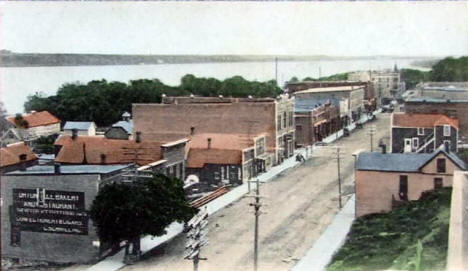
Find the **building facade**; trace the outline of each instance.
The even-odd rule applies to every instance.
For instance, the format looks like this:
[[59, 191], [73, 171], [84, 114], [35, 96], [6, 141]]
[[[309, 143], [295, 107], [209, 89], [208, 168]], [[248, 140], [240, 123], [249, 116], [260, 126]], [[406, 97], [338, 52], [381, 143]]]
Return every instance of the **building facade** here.
[[452, 152], [448, 152], [441, 148], [432, 153], [411, 154], [387, 153], [379, 153], [375, 152], [367, 153], [360, 153], [357, 158], [355, 175], [356, 185], [355, 189], [356, 195], [357, 216], [391, 211], [393, 207], [410, 200], [418, 200], [423, 192], [441, 187], [452, 186], [453, 172], [456, 170], [466, 170], [466, 164]]
[[421, 114], [395, 113], [392, 115], [391, 126], [391, 148], [393, 153], [414, 152], [418, 153], [425, 152], [432, 152], [445, 144], [452, 152], [456, 152], [458, 149], [458, 129], [459, 123], [458, 119], [451, 118], [441, 114]]
[[273, 164], [279, 163], [285, 158], [292, 156], [294, 152], [295, 129], [294, 118], [294, 99], [282, 94], [277, 99], [269, 98], [235, 98], [213, 97], [165, 97], [161, 104], [133, 104], [134, 133], [141, 132], [142, 140], [172, 140], [189, 136], [194, 134], [203, 133], [244, 134], [248, 136], [266, 133], [267, 151], [274, 154]]

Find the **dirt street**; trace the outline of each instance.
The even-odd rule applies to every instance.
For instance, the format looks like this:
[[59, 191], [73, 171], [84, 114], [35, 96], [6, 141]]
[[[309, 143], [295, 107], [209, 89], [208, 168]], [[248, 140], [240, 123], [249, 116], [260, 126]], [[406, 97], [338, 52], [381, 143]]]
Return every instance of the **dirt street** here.
[[[289, 270], [303, 256], [329, 224], [338, 210], [338, 189], [336, 160], [330, 158], [333, 151], [328, 147], [322, 147], [314, 152], [313, 156], [318, 156], [309, 160], [300, 166], [289, 170], [270, 182], [261, 185], [262, 203], [267, 204], [261, 210], [267, 213], [260, 215], [259, 230], [259, 270]], [[254, 222], [253, 207], [248, 205], [254, 200], [248, 197], [243, 198], [215, 214], [209, 218], [208, 232], [209, 244], [202, 249], [201, 256], [209, 259], [200, 262], [199, 269], [204, 271], [219, 270], [253, 270], [253, 252]], [[349, 136], [339, 140], [334, 144], [343, 147], [344, 157], [341, 162], [343, 196], [343, 205], [354, 190], [353, 182], [354, 152], [360, 149], [370, 150], [369, 126], [373, 125], [377, 128], [374, 137], [374, 151], [381, 150], [377, 146], [378, 139], [389, 136], [389, 114], [380, 114], [374, 122], [364, 125], [364, 129], [357, 129]], [[183, 234], [166, 245], [147, 254], [142, 261], [134, 265], [125, 267], [124, 271], [149, 270], [193, 270], [192, 262], [183, 259], [186, 238]]]

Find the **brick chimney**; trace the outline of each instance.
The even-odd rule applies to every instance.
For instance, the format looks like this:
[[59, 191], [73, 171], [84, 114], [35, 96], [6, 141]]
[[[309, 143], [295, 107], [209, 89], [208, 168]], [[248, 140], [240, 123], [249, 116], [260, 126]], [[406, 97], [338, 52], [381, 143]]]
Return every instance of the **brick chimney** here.
[[106, 164], [106, 154], [102, 154], [100, 155], [101, 163], [102, 164]]
[[211, 143], [212, 139], [211, 138], [207, 138], [207, 149], [210, 149], [211, 147]]
[[54, 166], [54, 173], [57, 175], [61, 173], [61, 165], [59, 163], [55, 163]]
[[190, 135], [194, 135], [195, 127], [192, 126], [190, 129]]
[[21, 171], [25, 171], [26, 170], [26, 166], [27, 154], [21, 154], [19, 155], [20, 165], [20, 169]]
[[72, 139], [75, 140], [78, 136], [78, 130], [76, 129], [72, 129]]
[[140, 143], [141, 141], [141, 132], [139, 131], [136, 132], [135, 141], [136, 143]]

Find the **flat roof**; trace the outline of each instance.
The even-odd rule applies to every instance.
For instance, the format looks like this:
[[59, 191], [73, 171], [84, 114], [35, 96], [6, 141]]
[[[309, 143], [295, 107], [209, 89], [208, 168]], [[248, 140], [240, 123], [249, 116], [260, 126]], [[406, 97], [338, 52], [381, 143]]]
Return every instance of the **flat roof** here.
[[[62, 175], [71, 174], [105, 174], [124, 169], [132, 165], [130, 164], [118, 164], [114, 165], [60, 165], [60, 172]], [[4, 175], [49, 175], [55, 173], [54, 166], [48, 165], [38, 165], [30, 167], [23, 171], [19, 170], [8, 173]]]
[[441, 98], [423, 97], [410, 97], [405, 100], [405, 102], [430, 103], [457, 103], [468, 102], [468, 99], [453, 99]]
[[297, 94], [302, 93], [310, 93], [327, 92], [348, 91], [352, 91], [362, 89], [364, 89], [364, 86], [337, 86], [333, 87], [327, 87], [315, 88], [311, 88], [306, 90], [294, 92]]

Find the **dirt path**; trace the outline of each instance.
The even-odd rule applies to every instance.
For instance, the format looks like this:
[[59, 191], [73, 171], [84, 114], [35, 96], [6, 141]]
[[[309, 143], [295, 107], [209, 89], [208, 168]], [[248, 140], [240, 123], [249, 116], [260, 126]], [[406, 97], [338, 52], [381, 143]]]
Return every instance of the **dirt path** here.
[[[303, 256], [329, 224], [338, 210], [338, 195], [336, 161], [328, 158], [331, 154], [331, 149], [324, 147], [314, 152], [314, 156], [319, 156], [311, 159], [299, 167], [289, 170], [271, 182], [261, 185], [261, 194], [266, 197], [262, 202], [268, 205], [261, 209], [267, 213], [260, 216], [259, 243], [259, 270], [289, 270]], [[253, 243], [254, 221], [253, 208], [248, 205], [254, 199], [245, 197], [210, 217], [208, 226], [210, 243], [202, 250], [202, 256], [209, 260], [200, 262], [199, 269], [203, 271], [220, 270], [252, 270], [253, 262]], [[185, 236], [179, 236], [168, 244], [147, 254], [142, 261], [134, 265], [125, 267], [124, 271], [155, 270], [193, 270], [192, 262], [183, 259], [184, 252]], [[339, 140], [336, 144], [342, 146], [345, 153], [341, 168], [343, 179], [343, 205], [354, 189], [353, 182], [353, 174], [354, 158], [350, 155], [358, 149], [370, 149], [369, 137], [367, 134], [369, 125], [365, 125], [363, 129], [357, 130], [349, 137]], [[376, 133], [374, 137], [374, 149], [376, 149], [378, 139], [389, 135], [389, 114], [379, 114], [377, 120], [371, 124], [376, 126]]]

